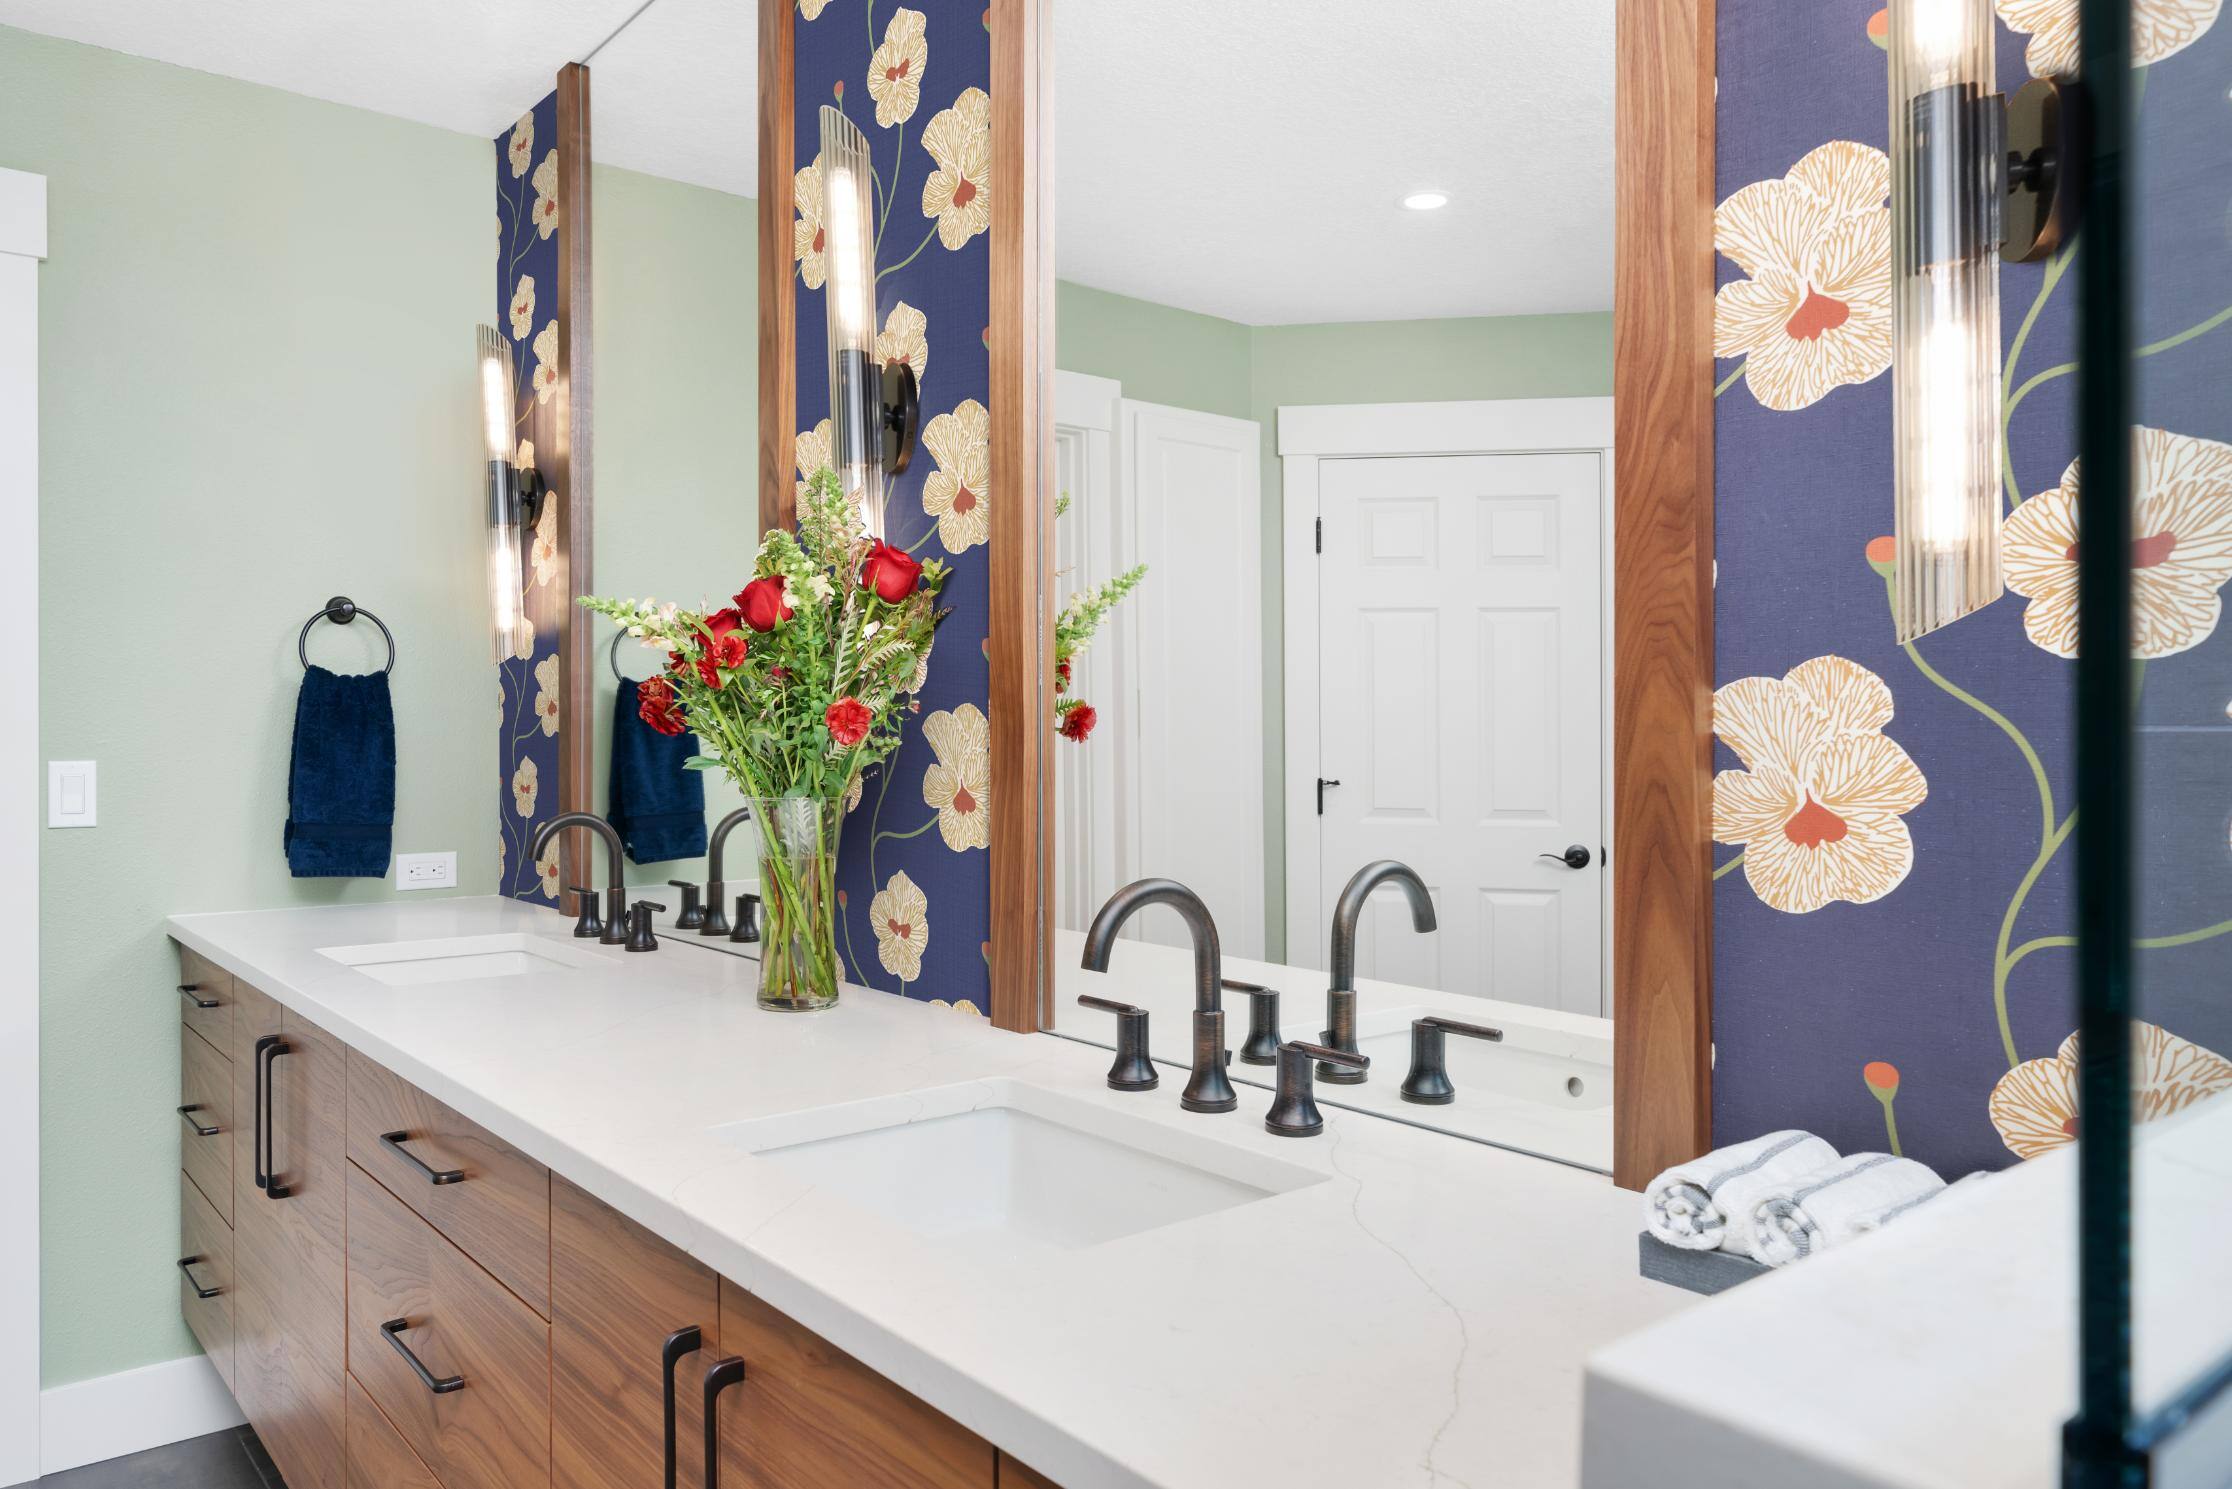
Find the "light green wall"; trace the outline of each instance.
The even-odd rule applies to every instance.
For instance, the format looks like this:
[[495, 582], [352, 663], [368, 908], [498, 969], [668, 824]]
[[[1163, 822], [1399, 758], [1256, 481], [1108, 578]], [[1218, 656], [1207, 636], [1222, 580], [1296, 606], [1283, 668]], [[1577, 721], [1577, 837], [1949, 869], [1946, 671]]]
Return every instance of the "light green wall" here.
[[1057, 289], [1057, 363], [1061, 368], [1120, 380], [1125, 397], [1253, 419], [1262, 429], [1262, 587], [1265, 646], [1263, 762], [1268, 957], [1283, 959], [1285, 887], [1283, 680], [1283, 497], [1276, 438], [1277, 411], [1281, 406], [1611, 395], [1612, 337], [1610, 313], [1251, 327], [1064, 282]]
[[[592, 170], [596, 350], [594, 587], [598, 593], [717, 609], [747, 581], [756, 552], [757, 384], [755, 200], [608, 167]], [[597, 663], [596, 800], [605, 809], [614, 679], [602, 649]], [[670, 878], [703, 879], [702, 861], [630, 866], [630, 878], [655, 885]], [[723, 776], [709, 771], [705, 776], [709, 819], [716, 821], [742, 799]], [[633, 677], [650, 676], [662, 659], [624, 642], [621, 666]], [[749, 836], [732, 840], [726, 871], [731, 881], [751, 877]], [[600, 646], [608, 648], [613, 629], [600, 619], [595, 630]]]
[[[495, 879], [495, 696], [481, 581], [481, 467], [473, 411], [471, 328], [494, 317], [491, 143], [101, 50], [0, 29], [0, 164], [49, 177], [50, 257], [41, 270], [41, 745], [44, 756], [99, 760], [100, 826], [43, 834], [41, 859], [43, 1375], [51, 1386], [193, 1353], [176, 1304], [179, 1000], [161, 917], [176, 912], [385, 898], [387, 881], [290, 880], [279, 848], [300, 623], [331, 594], [349, 593], [387, 620], [399, 642], [397, 851], [457, 850], [462, 889], [486, 894]], [[361, 623], [349, 633], [319, 626], [313, 655], [343, 670], [380, 659], [377, 634]]]

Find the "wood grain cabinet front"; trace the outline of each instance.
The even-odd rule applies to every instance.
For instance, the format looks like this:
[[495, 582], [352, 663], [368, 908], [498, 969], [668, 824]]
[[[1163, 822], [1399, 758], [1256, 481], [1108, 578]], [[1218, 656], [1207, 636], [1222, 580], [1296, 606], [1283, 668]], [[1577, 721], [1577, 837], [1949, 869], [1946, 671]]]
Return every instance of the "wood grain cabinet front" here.
[[178, 1268], [182, 1315], [228, 1388], [234, 1385], [234, 1236], [198, 1185], [182, 1172], [180, 1179], [180, 1248]]
[[181, 1065], [179, 1116], [180, 1122], [181, 1166], [225, 1224], [231, 1226], [234, 1218], [233, 1159], [235, 1136], [233, 1076], [230, 1060], [187, 1024], [180, 1029]]
[[233, 1034], [235, 991], [235, 979], [198, 954], [182, 946], [179, 950], [180, 978], [177, 990], [184, 1023], [220, 1051], [228, 1050]]
[[348, 1147], [350, 1159], [546, 1318], [550, 1313], [550, 1171], [484, 1129], [353, 1049], [350, 1053]]
[[1054, 1482], [1002, 1451], [998, 1456], [998, 1489], [1061, 1489]]
[[718, 1356], [719, 1281], [710, 1269], [560, 1178], [552, 1184], [551, 1285], [552, 1483], [555, 1489], [645, 1489], [669, 1483], [695, 1487], [703, 1482], [702, 1380], [705, 1364]]
[[761, 1300], [724, 1279], [721, 1288], [720, 1353], [744, 1361], [744, 1379], [722, 1391], [714, 1403], [721, 1446], [720, 1489], [991, 1489], [997, 1482], [996, 1452], [991, 1444]]
[[443, 1489], [438, 1479], [397, 1432], [353, 1375], [347, 1381], [347, 1489]]
[[236, 981], [233, 1032], [234, 1189], [234, 1394], [291, 1489], [342, 1489], [345, 1467], [344, 1321], [346, 1049], [329, 1035], [244, 982]]
[[541, 1317], [369, 1175], [352, 1165], [349, 1174], [348, 1295], [348, 1368], [408, 1444], [447, 1489], [529, 1489], [550, 1483], [550, 1328]]

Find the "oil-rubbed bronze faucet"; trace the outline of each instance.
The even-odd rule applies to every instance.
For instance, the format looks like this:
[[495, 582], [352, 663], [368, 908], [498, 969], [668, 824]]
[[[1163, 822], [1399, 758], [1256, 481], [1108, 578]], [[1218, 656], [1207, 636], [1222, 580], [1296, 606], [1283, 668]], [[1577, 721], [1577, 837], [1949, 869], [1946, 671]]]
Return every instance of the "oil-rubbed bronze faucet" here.
[[1200, 897], [1177, 881], [1159, 878], [1138, 881], [1119, 889], [1099, 911], [1087, 933], [1081, 966], [1090, 971], [1106, 972], [1118, 931], [1135, 913], [1150, 905], [1165, 905], [1176, 911], [1187, 925], [1193, 943], [1195, 966], [1192, 1069], [1180, 1103], [1186, 1110], [1218, 1114], [1236, 1109], [1238, 1099], [1226, 1073], [1225, 1016], [1221, 1002], [1222, 976], [1220, 943], [1213, 919]]
[[[1396, 860], [1380, 860], [1367, 864], [1353, 875], [1339, 896], [1332, 923], [1325, 1045], [1350, 1056], [1358, 1053], [1355, 1031], [1356, 1003], [1354, 984], [1355, 945], [1359, 922], [1367, 899], [1381, 883], [1393, 882], [1400, 886], [1409, 900], [1415, 932], [1423, 934], [1437, 929], [1436, 913], [1428, 890], [1414, 870]], [[1317, 1079], [1336, 1084], [1359, 1084], [1367, 1079], [1365, 1067], [1320, 1063]]]
[[[625, 945], [628, 939], [626, 895], [622, 862], [623, 847], [618, 833], [606, 819], [585, 811], [560, 813], [538, 829], [529, 850], [530, 858], [539, 858], [553, 839], [563, 830], [579, 827], [591, 830], [603, 838], [607, 850], [608, 882], [605, 913], [599, 939], [602, 945]], [[575, 934], [582, 934], [591, 921], [584, 915]]]
[[1330, 1067], [1366, 1071], [1371, 1063], [1368, 1057], [1302, 1041], [1290, 1041], [1279, 1046], [1275, 1096], [1265, 1120], [1266, 1129], [1274, 1135], [1297, 1137], [1313, 1136], [1324, 1129], [1324, 1119], [1314, 1099], [1312, 1075], [1313, 1065], [1320, 1071]]
[[1426, 1016], [1413, 1021], [1411, 1040], [1411, 1065], [1399, 1093], [1403, 1100], [1415, 1104], [1444, 1105], [1455, 1100], [1455, 1088], [1447, 1073], [1446, 1054], [1446, 1037], [1451, 1034], [1499, 1043], [1504, 1037], [1503, 1031], [1496, 1027], [1467, 1023], [1440, 1016]]
[[[723, 873], [725, 843], [730, 832], [752, 816], [749, 807], [739, 807], [725, 816], [711, 831], [707, 859], [707, 880], [703, 892], [703, 919], [686, 928], [678, 919], [676, 929], [693, 928], [702, 936], [731, 936], [731, 925], [726, 912], [726, 891]], [[756, 934], [744, 939], [757, 940]]]

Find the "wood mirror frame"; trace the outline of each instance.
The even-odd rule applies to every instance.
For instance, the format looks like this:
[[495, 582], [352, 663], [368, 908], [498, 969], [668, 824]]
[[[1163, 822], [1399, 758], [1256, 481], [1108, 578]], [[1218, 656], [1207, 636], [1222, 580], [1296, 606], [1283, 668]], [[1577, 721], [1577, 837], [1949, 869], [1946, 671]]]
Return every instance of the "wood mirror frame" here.
[[[1713, 481], [1713, 0], [1619, 0], [1617, 19], [1615, 413], [1620, 460], [1615, 503], [1613, 954], [1615, 1182], [1629, 1188], [1710, 1146], [1711, 768]], [[1036, 808], [994, 812], [990, 847], [992, 1019], [1001, 1028], [1028, 1032], [1052, 1026], [1052, 764], [1049, 751], [1052, 522], [1037, 502], [1003, 501], [992, 507], [991, 799]], [[1049, 0], [991, 0], [995, 156], [991, 331], [993, 470], [1032, 472], [1026, 487], [1050, 491], [1053, 293], [1051, 132], [1039, 123], [1050, 102]], [[794, 129], [792, 0], [759, 0], [760, 519], [765, 527], [791, 520], [796, 326], [790, 274]]]

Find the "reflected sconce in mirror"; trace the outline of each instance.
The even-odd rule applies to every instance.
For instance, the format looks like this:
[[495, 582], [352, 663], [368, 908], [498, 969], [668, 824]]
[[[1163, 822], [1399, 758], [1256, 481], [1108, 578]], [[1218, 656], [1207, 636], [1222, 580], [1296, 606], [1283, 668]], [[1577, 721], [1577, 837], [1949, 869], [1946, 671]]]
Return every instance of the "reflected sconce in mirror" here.
[[2067, 167], [2082, 156], [2071, 145], [2077, 90], [2057, 80], [2036, 79], [2009, 100], [1996, 90], [1996, 16], [1992, 0], [1891, 0], [1888, 27], [1891, 163], [1895, 551], [1892, 607], [1897, 640], [1907, 642], [1982, 608], [2004, 593], [2000, 546], [2000, 420], [2002, 411], [1999, 265], [2047, 258], [2072, 232], [2077, 197]]
[[509, 344], [497, 330], [484, 324], [476, 332], [480, 400], [487, 467], [487, 568], [494, 658], [500, 662], [513, 657], [524, 620], [522, 527], [532, 528], [539, 519], [546, 488], [537, 470], [515, 468], [512, 439], [515, 421], [514, 373]]
[[825, 105], [820, 109], [821, 157], [823, 175], [831, 461], [842, 488], [859, 502], [865, 532], [884, 540], [887, 478], [907, 470], [919, 432], [918, 388], [912, 366], [903, 360], [885, 366], [874, 351], [878, 325], [873, 229], [875, 183], [866, 136], [839, 109]]

